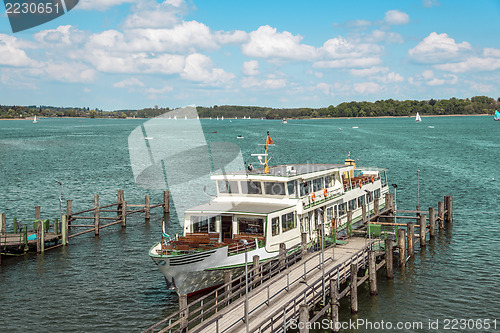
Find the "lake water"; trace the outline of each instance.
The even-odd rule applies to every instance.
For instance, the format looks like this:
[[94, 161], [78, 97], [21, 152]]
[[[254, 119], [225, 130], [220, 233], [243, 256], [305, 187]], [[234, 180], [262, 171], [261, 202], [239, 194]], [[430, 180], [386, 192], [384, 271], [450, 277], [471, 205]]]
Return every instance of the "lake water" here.
[[[423, 209], [434, 206], [446, 195], [453, 195], [454, 223], [452, 231], [439, 233], [435, 241], [422, 251], [417, 247], [416, 256], [405, 269], [395, 269], [395, 281], [387, 282], [381, 273], [379, 277], [379, 296], [369, 297], [367, 287], [360, 287], [358, 316], [350, 316], [348, 300], [342, 300], [341, 321], [364, 319], [371, 321], [424, 322], [424, 330], [399, 330], [403, 332], [437, 332], [427, 329], [428, 320], [439, 320], [443, 332], [443, 319], [497, 319], [497, 330], [500, 329], [500, 241], [496, 234], [500, 231], [499, 209], [500, 197], [500, 124], [489, 117], [428, 117], [418, 124], [412, 118], [372, 119], [289, 120], [287, 125], [271, 120], [200, 120], [207, 142], [230, 142], [240, 145], [245, 162], [254, 162], [249, 154], [260, 152], [268, 130], [277, 146], [272, 148], [271, 164], [292, 163], [342, 163], [349, 151], [359, 166], [377, 166], [389, 169], [389, 182], [398, 184], [397, 203], [399, 209], [414, 209], [417, 203], [417, 170], [420, 170], [420, 202]], [[151, 223], [145, 223], [142, 215], [128, 218], [126, 230], [116, 226], [100, 230], [100, 238], [90, 234], [72, 238], [70, 247], [48, 251], [43, 255], [3, 256], [0, 268], [0, 327], [3, 332], [138, 332], [177, 309], [177, 295], [165, 287], [164, 279], [146, 253], [161, 235], [161, 208], [152, 211]], [[41, 119], [37, 125], [27, 121], [0, 121], [0, 211], [6, 213], [8, 226], [14, 217], [25, 220], [34, 219], [34, 206], [41, 205], [42, 218], [55, 218], [59, 213], [59, 181], [63, 183], [63, 199], [73, 199], [73, 212], [92, 207], [94, 193], [99, 193], [102, 204], [116, 201], [116, 191], [123, 188], [128, 203], [142, 203], [146, 194], [151, 194], [153, 204], [162, 201], [162, 191], [145, 190], [136, 185], [131, 168], [128, 143], [129, 133], [146, 120], [70, 119]], [[181, 231], [172, 212], [169, 233]], [[359, 329], [364, 333], [377, 330]]]

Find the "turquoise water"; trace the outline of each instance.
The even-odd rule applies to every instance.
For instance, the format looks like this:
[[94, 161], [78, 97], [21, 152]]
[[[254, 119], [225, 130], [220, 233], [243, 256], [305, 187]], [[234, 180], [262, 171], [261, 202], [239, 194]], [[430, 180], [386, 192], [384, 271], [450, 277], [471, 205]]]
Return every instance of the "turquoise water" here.
[[[207, 142], [232, 142], [240, 145], [244, 159], [251, 162], [249, 155], [258, 152], [268, 129], [274, 141], [271, 164], [306, 162], [342, 163], [349, 151], [359, 165], [389, 168], [389, 182], [398, 184], [398, 208], [413, 209], [417, 203], [417, 170], [420, 170], [420, 202], [423, 209], [434, 206], [446, 195], [454, 196], [454, 223], [452, 231], [440, 233], [434, 242], [423, 251], [419, 250], [406, 269], [396, 269], [396, 279], [391, 283], [379, 274], [379, 296], [369, 297], [365, 286], [360, 289], [359, 315], [351, 317], [347, 300], [342, 301], [341, 320], [358, 319], [399, 322], [421, 321], [452, 319], [500, 319], [500, 241], [497, 236], [500, 226], [498, 207], [500, 200], [500, 125], [489, 117], [438, 117], [425, 119], [417, 125], [412, 118], [386, 119], [291, 120], [285, 126], [279, 121], [257, 120], [201, 120]], [[24, 332], [31, 328], [37, 332], [135, 332], [146, 328], [177, 308], [176, 295], [165, 288], [164, 280], [147, 254], [148, 249], [160, 236], [160, 210], [155, 210], [148, 225], [140, 215], [129, 219], [127, 228], [123, 230], [118, 226], [101, 230], [101, 236], [97, 238], [90, 234], [73, 238], [68, 248], [49, 251], [42, 255], [30, 254], [18, 257], [2, 257], [0, 276], [1, 331]], [[153, 203], [161, 202], [161, 192], [141, 189], [134, 182], [128, 150], [128, 134], [145, 120], [42, 119], [35, 125], [28, 121], [0, 121], [0, 211], [7, 214], [8, 224], [15, 217], [26, 220], [34, 218], [34, 205], [42, 206], [42, 217], [51, 218], [59, 214], [59, 191], [57, 181], [62, 181], [64, 199], [73, 199], [73, 211], [91, 208], [94, 193], [99, 193], [103, 203], [115, 201], [117, 189], [124, 189], [127, 202], [140, 203], [146, 194], [151, 194]], [[172, 213], [170, 233], [178, 232], [179, 228]]]

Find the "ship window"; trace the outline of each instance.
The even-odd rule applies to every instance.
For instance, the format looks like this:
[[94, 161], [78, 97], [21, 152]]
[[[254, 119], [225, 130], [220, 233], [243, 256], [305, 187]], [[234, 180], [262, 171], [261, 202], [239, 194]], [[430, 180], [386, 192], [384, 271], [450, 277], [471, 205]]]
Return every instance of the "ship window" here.
[[380, 198], [381, 196], [381, 194], [380, 189], [376, 189], [374, 192], [374, 197], [376, 198]]
[[281, 182], [264, 182], [264, 187], [266, 196], [267, 195], [285, 195], [285, 184]]
[[240, 218], [237, 218], [238, 224], [239, 229], [238, 229], [240, 234], [264, 235], [263, 229], [264, 221], [262, 218], [238, 217]]
[[361, 207], [365, 202], [365, 196], [363, 195], [359, 197], [358, 198], [358, 207]]
[[300, 194], [301, 196], [305, 196], [311, 193], [311, 181], [305, 181], [300, 184]]
[[290, 181], [287, 183], [288, 191], [288, 195], [293, 196], [295, 195], [296, 184], [297, 182], [295, 179], [294, 181]]
[[338, 205], [338, 208], [339, 216], [344, 216], [342, 215], [346, 214], [346, 203], [342, 203]]
[[281, 220], [282, 218], [282, 230], [283, 232], [296, 228], [296, 222], [295, 217], [293, 212], [292, 212], [290, 213], [289, 213], [282, 215]]
[[272, 218], [271, 228], [272, 230], [272, 236], [278, 235], [279, 233], [279, 217], [276, 217]]
[[261, 182], [257, 181], [243, 181], [241, 182], [242, 192], [244, 194], [262, 194], [262, 191]]
[[326, 214], [327, 222], [330, 222], [332, 220], [333, 216], [333, 207], [329, 207], [328, 209], [327, 207]]
[[353, 199], [349, 201], [348, 204], [348, 210], [352, 211], [356, 209], [356, 199]]
[[313, 190], [314, 192], [322, 190], [324, 186], [323, 187], [324, 180], [323, 182], [323, 178], [317, 178], [313, 180]]
[[191, 216], [190, 221], [191, 219], [192, 228], [193, 232], [200, 232], [204, 233], [215, 232], [216, 230], [215, 226], [216, 222], [216, 217], [204, 216]]
[[236, 193], [237, 195], [238, 191], [238, 182], [236, 181], [218, 181], [217, 184], [218, 182], [219, 193], [229, 193], [227, 194]]
[[331, 175], [329, 175], [325, 177], [325, 187], [333, 187], [334, 185], [334, 178], [333, 174]]

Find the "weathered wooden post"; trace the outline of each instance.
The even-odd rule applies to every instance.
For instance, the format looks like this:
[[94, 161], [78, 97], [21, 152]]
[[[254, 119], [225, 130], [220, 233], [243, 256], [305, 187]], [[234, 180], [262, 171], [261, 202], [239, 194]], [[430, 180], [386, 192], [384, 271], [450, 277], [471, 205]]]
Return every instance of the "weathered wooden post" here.
[[435, 236], [435, 211], [434, 207], [429, 207], [429, 224], [430, 238], [434, 238]]
[[63, 215], [61, 219], [61, 233], [62, 245], [65, 246], [68, 244], [68, 226], [67, 215]]
[[41, 210], [40, 206], [35, 206], [35, 220], [40, 220], [41, 218]]
[[100, 226], [99, 227], [100, 219], [99, 200], [99, 196], [100, 195], [96, 194], [94, 196], [94, 230], [95, 236], [99, 236], [99, 232]]
[[14, 218], [13, 221], [13, 227], [14, 233], [18, 233], [18, 225], [17, 218]]
[[145, 216], [145, 222], [149, 222], [150, 220], [150, 197], [149, 195], [145, 195], [145, 204], [144, 208]]
[[347, 214], [347, 227], [346, 229], [347, 237], [349, 237], [352, 231], [352, 216], [353, 212], [352, 211], [348, 211]]
[[121, 215], [122, 227], [126, 227], [127, 214], [126, 209], [127, 211], [127, 203], [126, 201], [122, 201], [121, 206]]
[[179, 302], [180, 318], [181, 319], [180, 326], [181, 331], [182, 331], [187, 328], [188, 324], [188, 317], [189, 313], [187, 305], [188, 305], [187, 298], [187, 294], [182, 294], [184, 295], [179, 295]]
[[40, 220], [38, 220], [37, 223], [36, 233], [37, 247], [37, 253], [43, 253], [44, 251], [44, 233], [43, 222]]
[[371, 250], [368, 254], [369, 274], [369, 278], [370, 294], [373, 295], [378, 295], [377, 279], [376, 260], [376, 255], [375, 251]]
[[168, 214], [169, 212], [169, 192], [168, 190], [164, 190], [163, 203], [163, 212], [164, 214]]
[[228, 305], [230, 303], [231, 299], [231, 285], [227, 285], [231, 280], [232, 280], [232, 270], [225, 270], [224, 273], [224, 284], [227, 286], [225, 292], [227, 292], [225, 299], [226, 299], [226, 305]]
[[446, 223], [451, 225], [453, 221], [452, 214], [453, 216], [452, 201], [452, 196], [445, 196], [444, 198], [445, 202], [444, 203], [445, 207], [444, 208], [446, 212], [445, 215], [445, 221]]
[[280, 265], [278, 266], [283, 267], [285, 265], [286, 253], [286, 244], [284, 243], [280, 243], [279, 246], [279, 259]]
[[393, 240], [389, 238], [385, 238], [385, 247], [386, 267], [386, 275], [387, 279], [392, 279], [394, 278], [393, 259]]
[[339, 304], [340, 306], [338, 299], [338, 281], [333, 279], [330, 279], [330, 304], [331, 308], [330, 315], [332, 325], [331, 329], [332, 327], [333, 332], [338, 332], [339, 330], [338, 324], [339, 320]]
[[70, 225], [71, 218], [72, 204], [72, 200], [68, 199], [67, 201], [66, 199], [66, 210], [67, 220]]
[[378, 215], [379, 213], [379, 198], [374, 198], [374, 215]]
[[408, 222], [407, 225], [407, 238], [408, 256], [410, 257], [414, 257], [414, 226], [413, 222]]
[[254, 288], [256, 287], [256, 283], [259, 276], [259, 268], [258, 268], [260, 265], [260, 258], [258, 255], [254, 255], [253, 258], [253, 262], [252, 269], [254, 269], [254, 271], [252, 275], [252, 280], [251, 287]]
[[420, 205], [416, 205], [416, 212], [417, 210], [416, 215], [418, 217], [420, 217], [421, 213], [420, 215], [421, 206]]
[[304, 256], [307, 252], [307, 233], [303, 232], [301, 234], [301, 246], [302, 256]]
[[122, 207], [124, 199], [124, 191], [121, 189], [120, 188], [117, 192], [117, 219], [122, 219], [123, 215], [122, 217], [123, 212]]
[[367, 210], [367, 206], [365, 202], [363, 205], [362, 203], [362, 220], [363, 224], [366, 224], [367, 222], [366, 214]]
[[6, 234], [6, 218], [5, 213], [0, 213], [0, 233], [4, 234], [5, 232]]
[[358, 268], [357, 263], [352, 263], [350, 267], [351, 272], [350, 281], [350, 293], [351, 313], [354, 314], [358, 313], [358, 309], [357, 288], [357, 276]]
[[309, 308], [307, 304], [303, 303], [299, 305], [299, 333], [309, 333]]
[[439, 201], [438, 204], [438, 212], [439, 224], [439, 228], [440, 230], [444, 229], [444, 203], [443, 201]]
[[420, 247], [425, 247], [426, 245], [426, 217], [425, 215], [421, 215], [420, 218]]
[[399, 258], [399, 266], [404, 266], [406, 263], [406, 253], [405, 234], [405, 230], [403, 229], [399, 229], [398, 232], [398, 238]]

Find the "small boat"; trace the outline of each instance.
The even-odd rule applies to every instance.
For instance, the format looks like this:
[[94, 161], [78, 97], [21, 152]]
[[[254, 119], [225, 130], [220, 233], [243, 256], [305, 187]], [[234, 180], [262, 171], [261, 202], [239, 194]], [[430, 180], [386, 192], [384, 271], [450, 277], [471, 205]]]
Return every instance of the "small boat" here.
[[500, 113], [499, 111], [495, 111], [494, 118], [495, 121], [499, 121], [500, 119]]
[[282, 124], [287, 124], [287, 120], [288, 119], [284, 118], [283, 117]]
[[237, 139], [244, 139], [244, 137], [240, 135], [239, 136], [238, 134]]
[[360, 127], [357, 126], [355, 126], [351, 128], [355, 129], [358, 129]]
[[155, 138], [151, 137], [142, 137], [142, 139], [147, 140], [152, 140]]
[[38, 123], [38, 121], [36, 115], [34, 117], [33, 123]]
[[417, 112], [415, 120], [417, 122], [421, 122], [422, 120], [418, 112]]

